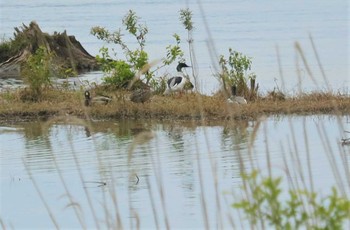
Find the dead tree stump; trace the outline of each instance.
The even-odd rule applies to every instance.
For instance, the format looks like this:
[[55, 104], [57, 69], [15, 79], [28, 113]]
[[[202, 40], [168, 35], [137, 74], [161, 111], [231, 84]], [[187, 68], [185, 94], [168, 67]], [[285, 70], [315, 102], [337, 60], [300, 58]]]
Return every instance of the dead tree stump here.
[[7, 45], [1, 45], [0, 52], [0, 77], [20, 77], [20, 67], [25, 62], [29, 55], [34, 53], [41, 46], [45, 47], [46, 49], [54, 54], [53, 60], [54, 64], [64, 68], [70, 68], [78, 73], [87, 71], [96, 70], [99, 68], [96, 59], [85, 50], [79, 41], [77, 41], [75, 37], [67, 35], [66, 31], [59, 33], [56, 32], [52, 35], [42, 32], [37, 23], [32, 21], [29, 26], [24, 25], [20, 28], [16, 27], [15, 29], [14, 38], [9, 41]]

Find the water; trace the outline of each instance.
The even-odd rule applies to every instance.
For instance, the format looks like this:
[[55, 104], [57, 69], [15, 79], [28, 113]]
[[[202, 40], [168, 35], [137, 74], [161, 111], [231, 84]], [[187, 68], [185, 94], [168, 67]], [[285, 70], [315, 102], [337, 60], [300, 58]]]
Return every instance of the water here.
[[[217, 56], [221, 54], [227, 55], [229, 46], [253, 58], [253, 64], [252, 71], [256, 73], [258, 82], [263, 93], [278, 86], [290, 94], [300, 91], [327, 90], [339, 91], [345, 93], [349, 93], [349, 32], [348, 1], [344, 0], [330, 1], [326, 0], [316, 1], [286, 1], [280, 2], [228, 0], [216, 1], [201, 1], [200, 7], [197, 1], [110, 1], [106, 0], [97, 2], [86, 0], [77, 2], [70, 0], [55, 2], [49, 2], [40, 0], [28, 1], [17, 1], [1, 0], [0, 7], [1, 36], [7, 38], [12, 36], [14, 28], [35, 19], [43, 31], [51, 33], [55, 31], [62, 32], [66, 30], [68, 34], [74, 35], [92, 55], [96, 55], [104, 44], [90, 34], [91, 27], [99, 25], [114, 31], [121, 27], [121, 20], [129, 9], [135, 10], [149, 28], [147, 49], [151, 60], [162, 58], [165, 54], [165, 47], [174, 42], [171, 34], [178, 33], [183, 39], [182, 48], [187, 52], [186, 39], [186, 33], [178, 19], [178, 10], [188, 7], [193, 11], [195, 49], [199, 70], [200, 91], [207, 94], [215, 92], [220, 84], [212, 77], [217, 61]], [[295, 41], [300, 44], [317, 84], [312, 81], [308, 74], [300, 56], [295, 49]], [[324, 80], [313, 51], [309, 36], [311, 35], [316, 46], [321, 62], [329, 83]], [[214, 42], [216, 55], [208, 51], [208, 42], [211, 38]], [[279, 72], [278, 56], [276, 47], [278, 47], [282, 73]], [[127, 43], [134, 47], [135, 42], [126, 36]], [[164, 71], [172, 73], [175, 71], [175, 65]], [[204, 21], [208, 23], [209, 33], [206, 27]], [[94, 73], [91, 80], [96, 80]], [[100, 72], [98, 78], [103, 78]], [[188, 52], [185, 59], [189, 59]]]
[[[68, 228], [115, 226], [117, 222], [115, 212], [119, 214], [123, 228], [130, 229], [130, 220], [134, 227], [138, 219], [142, 228], [156, 228], [155, 215], [160, 227], [165, 227], [164, 217], [168, 218], [169, 225], [173, 228], [205, 228], [204, 220], [208, 220], [211, 227], [232, 228], [228, 216], [233, 219], [236, 227], [240, 226], [240, 218], [230, 205], [239, 198], [241, 184], [240, 167], [242, 162], [249, 171], [253, 166], [259, 168], [265, 176], [270, 169], [274, 176], [283, 176], [282, 188], [285, 192], [291, 184], [287, 180], [286, 173], [289, 169], [292, 181], [302, 187], [300, 171], [304, 177], [306, 188], [315, 190], [321, 195], [329, 194], [331, 186], [335, 186], [342, 192], [349, 194], [349, 179], [350, 147], [340, 145], [340, 139], [346, 137], [344, 130], [350, 130], [349, 117], [320, 116], [270, 117], [259, 122], [225, 122], [201, 125], [190, 122], [118, 121], [96, 121], [86, 126], [73, 122], [32, 122], [0, 127], [1, 143], [1, 220], [8, 227], [12, 226], [16, 229], [25, 228], [50, 228], [54, 227], [34, 185], [33, 180], [60, 228]], [[128, 166], [128, 153], [133, 143], [140, 143], [135, 148]], [[204, 219], [201, 197], [205, 200], [208, 216]], [[73, 207], [77, 208], [82, 217], [82, 226], [79, 222]], [[139, 136], [151, 133], [154, 138], [144, 139]], [[94, 220], [91, 205], [98, 220], [98, 226]], [[267, 162], [267, 151], [271, 160], [271, 168]], [[217, 186], [214, 186], [214, 174], [217, 179]], [[161, 198], [160, 185], [165, 198]], [[219, 195], [217, 200], [215, 187]], [[91, 199], [90, 207], [87, 196]], [[256, 138], [251, 140], [254, 132]], [[311, 178], [308, 173], [310, 168]], [[112, 197], [116, 198], [115, 204]]]

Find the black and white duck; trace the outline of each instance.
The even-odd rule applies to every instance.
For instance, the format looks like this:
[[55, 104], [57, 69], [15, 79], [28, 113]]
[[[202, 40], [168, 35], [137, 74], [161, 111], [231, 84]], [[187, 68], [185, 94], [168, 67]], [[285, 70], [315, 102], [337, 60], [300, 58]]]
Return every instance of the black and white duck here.
[[193, 84], [190, 81], [187, 77], [185, 77], [182, 71], [183, 68], [191, 67], [184, 63], [179, 63], [176, 69], [177, 69], [178, 73], [181, 73], [182, 76], [175, 76], [171, 78], [167, 81], [167, 87], [164, 93], [165, 95], [169, 94], [173, 92], [179, 92], [185, 90], [189, 90], [194, 88]]

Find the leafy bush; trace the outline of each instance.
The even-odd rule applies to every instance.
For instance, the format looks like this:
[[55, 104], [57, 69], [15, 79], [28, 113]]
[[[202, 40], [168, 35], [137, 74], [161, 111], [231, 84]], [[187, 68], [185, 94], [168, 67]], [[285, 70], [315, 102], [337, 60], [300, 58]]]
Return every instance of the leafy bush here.
[[99, 63], [100, 63], [102, 70], [105, 74], [108, 74], [104, 77], [104, 81], [106, 84], [115, 86], [119, 88], [126, 86], [129, 81], [133, 78], [135, 74], [132, 70], [130, 65], [126, 62], [122, 60], [114, 60], [110, 57], [108, 52], [108, 48], [104, 47], [100, 49], [100, 52], [102, 56], [97, 55], [96, 58]]
[[179, 18], [184, 27], [187, 31], [187, 40], [189, 52], [190, 60], [191, 61], [190, 65], [192, 68], [192, 77], [194, 78], [194, 82], [197, 89], [199, 87], [197, 77], [197, 64], [194, 51], [193, 42], [194, 41], [192, 33], [194, 29], [194, 24], [192, 18], [193, 14], [191, 10], [188, 8], [185, 9], [181, 9], [180, 12], [180, 16]]
[[122, 29], [112, 32], [102, 27], [96, 26], [91, 29], [91, 33], [99, 39], [109, 43], [113, 43], [119, 46], [123, 51], [125, 58], [124, 60], [117, 57], [116, 51], [114, 52], [115, 60], [109, 55], [110, 50], [108, 48], [104, 47], [100, 49], [100, 55], [97, 56], [97, 61], [102, 65], [102, 70], [105, 74], [104, 83], [115, 86], [119, 88], [127, 86], [127, 83], [131, 81], [134, 76], [139, 72], [145, 76], [146, 84], [151, 86], [155, 92], [161, 93], [164, 87], [164, 79], [155, 79], [155, 72], [163, 67], [171, 64], [176, 60], [182, 60], [183, 52], [179, 45], [181, 41], [180, 37], [176, 34], [173, 35], [177, 44], [173, 45], [166, 46], [167, 56], [162, 60], [163, 65], [157, 68], [153, 71], [149, 71], [150, 66], [144, 68], [149, 62], [149, 58], [147, 52], [144, 50], [146, 45], [146, 37], [148, 33], [147, 25], [139, 23], [139, 18], [134, 11], [130, 10], [123, 18], [122, 23], [125, 31], [131, 35], [136, 39], [138, 46], [135, 50], [131, 49], [124, 41], [123, 38]]
[[[112, 33], [106, 29], [101, 27], [93, 27], [90, 32], [97, 37], [97, 38], [107, 42], [117, 44], [122, 50], [125, 56], [125, 61], [121, 59], [114, 60], [109, 54], [109, 49], [105, 47], [101, 48], [100, 51], [101, 56], [97, 55], [97, 61], [101, 64], [103, 72], [107, 75], [106, 76], [103, 81], [107, 84], [111, 84], [117, 86], [118, 88], [126, 86], [129, 81], [134, 77], [137, 72], [141, 70], [144, 65], [148, 63], [148, 54], [144, 50], [146, 42], [145, 38], [148, 32], [148, 28], [144, 25], [138, 22], [139, 19], [134, 11], [129, 10], [128, 14], [126, 14], [122, 21], [126, 31], [134, 37], [138, 43], [139, 47], [132, 51], [122, 39], [122, 30], [120, 29]], [[145, 73], [148, 82], [151, 76], [146, 72]]]
[[[130, 65], [128, 65], [125, 61], [121, 60], [116, 60], [118, 61], [112, 61], [109, 65], [113, 67], [112, 72], [113, 72], [112, 76], [106, 76], [104, 79], [105, 83], [118, 86], [118, 87], [122, 87], [126, 86], [129, 81], [133, 78], [135, 74], [131, 71]], [[114, 77], [117, 76], [119, 77]]]
[[258, 172], [254, 171], [250, 174], [242, 174], [245, 185], [241, 187], [247, 196], [239, 201], [234, 203], [232, 207], [243, 210], [245, 216], [254, 229], [259, 226], [266, 229], [266, 223], [276, 229], [297, 229], [301, 228], [312, 229], [342, 229], [344, 222], [350, 218], [350, 200], [344, 197], [339, 196], [335, 188], [332, 189], [332, 194], [322, 198], [318, 198], [316, 193], [305, 191], [296, 191], [290, 190], [288, 199], [284, 202], [279, 199], [282, 192], [280, 186], [281, 178], [273, 178], [269, 177], [258, 180]]
[[180, 47], [181, 39], [179, 35], [175, 33], [173, 36], [175, 40], [176, 44], [174, 45], [168, 45], [166, 48], [166, 58], [163, 59], [163, 64], [165, 65], [169, 65], [175, 61], [175, 60], [180, 59], [178, 60], [184, 62], [184, 57], [183, 59], [184, 53]]
[[[221, 74], [218, 74], [219, 78], [222, 82], [225, 89], [231, 87], [232, 85], [236, 85], [238, 89], [238, 94], [243, 95], [250, 98], [257, 95], [251, 95], [256, 94], [257, 90], [255, 83], [256, 75], [253, 73], [248, 73], [251, 69], [252, 62], [251, 58], [239, 52], [232, 50], [232, 48], [229, 48], [229, 56], [227, 59], [225, 56], [221, 55], [219, 60], [219, 64], [222, 70]], [[251, 83], [250, 90], [247, 83], [249, 79]]]
[[23, 76], [24, 80], [29, 86], [32, 94], [31, 96], [31, 100], [38, 100], [42, 92], [42, 89], [51, 86], [51, 78], [53, 75], [53, 67], [52, 62], [53, 54], [46, 49], [47, 48], [40, 46], [34, 54], [30, 55], [26, 62], [22, 65], [21, 72], [22, 77]]

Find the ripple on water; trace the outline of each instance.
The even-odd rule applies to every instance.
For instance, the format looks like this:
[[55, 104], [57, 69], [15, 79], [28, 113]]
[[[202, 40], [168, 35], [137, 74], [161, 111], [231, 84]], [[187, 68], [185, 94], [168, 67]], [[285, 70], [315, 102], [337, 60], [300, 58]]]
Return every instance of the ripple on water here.
[[[160, 198], [159, 185], [164, 189], [164, 198], [167, 205], [169, 216], [185, 221], [184, 225], [198, 226], [192, 220], [202, 216], [202, 208], [199, 194], [204, 194], [208, 210], [216, 210], [216, 195], [218, 191], [223, 206], [232, 212], [231, 204], [233, 199], [232, 192], [239, 188], [241, 180], [240, 175], [241, 169], [239, 165], [243, 164], [249, 169], [253, 165], [258, 165], [264, 174], [270, 169], [275, 176], [284, 175], [287, 166], [292, 170], [307, 172], [308, 163], [304, 136], [306, 131], [308, 138], [311, 170], [314, 177], [314, 186], [315, 190], [328, 192], [331, 186], [336, 186], [332, 169], [329, 165], [329, 148], [332, 148], [335, 165], [339, 171], [346, 172], [346, 163], [342, 154], [349, 154], [349, 149], [339, 146], [341, 122], [345, 130], [349, 130], [349, 117], [321, 116], [299, 116], [295, 117], [269, 117], [260, 123], [251, 151], [247, 149], [249, 138], [256, 124], [252, 122], [223, 122], [223, 126], [198, 126], [172, 122], [165, 123], [150, 121], [117, 121], [93, 122], [91, 131], [87, 133], [84, 126], [71, 124], [50, 124], [38, 122], [25, 123], [7, 127], [0, 127], [1, 141], [1, 179], [2, 191], [8, 199], [4, 204], [4, 209], [14, 207], [12, 200], [20, 200], [24, 197], [15, 196], [13, 190], [25, 187], [33, 189], [32, 184], [24, 180], [28, 178], [28, 173], [25, 169], [23, 163], [27, 165], [48, 200], [56, 202], [52, 206], [55, 210], [59, 210], [68, 203], [57, 198], [65, 194], [58, 172], [60, 172], [70, 190], [83, 207], [87, 206], [87, 202], [82, 198], [84, 183], [80, 182], [79, 171], [83, 173], [83, 178], [94, 200], [95, 208], [104, 214], [99, 198], [103, 194], [110, 198], [109, 189], [114, 189], [114, 194], [118, 194], [119, 203], [126, 211], [129, 197], [144, 226], [152, 225], [152, 220], [147, 219], [151, 209], [148, 180], [152, 189], [151, 193], [156, 201], [157, 211], [162, 209], [158, 206]], [[128, 152], [134, 140], [132, 129], [142, 126], [155, 133], [155, 137], [148, 142], [136, 146], [133, 150], [132, 159], [128, 165]], [[21, 219], [33, 224], [33, 219], [42, 220], [42, 215], [31, 214], [31, 218], [21, 215]], [[322, 127], [327, 131], [330, 146], [324, 147]], [[26, 201], [27, 209], [38, 207], [38, 203], [30, 203], [31, 199]], [[22, 178], [21, 182], [12, 183], [11, 178]], [[288, 183], [286, 179], [282, 185], [284, 190], [288, 189]], [[9, 219], [14, 220], [19, 214], [14, 212]], [[122, 214], [124, 220], [130, 218], [127, 212]], [[96, 182], [106, 182], [102, 189]], [[267, 151], [271, 162], [270, 168], [267, 162]], [[344, 173], [340, 178], [343, 182], [347, 181]], [[30, 197], [37, 197], [37, 193], [33, 190]], [[70, 218], [63, 210], [62, 215], [66, 218]], [[293, 176], [292, 180], [298, 180], [298, 176]], [[308, 185], [309, 176], [304, 178]], [[139, 181], [136, 185], [137, 177], [133, 175], [138, 175]], [[339, 155], [339, 147], [343, 148]], [[78, 171], [76, 160], [80, 166]], [[296, 145], [292, 144], [295, 137]], [[288, 164], [285, 166], [284, 157]], [[223, 193], [230, 194], [224, 197]], [[297, 160], [295, 154], [299, 154]]]
[[21, 88], [25, 87], [25, 85], [23, 81], [18, 79], [12, 78], [0, 78], [0, 91], [7, 90], [12, 90]]

